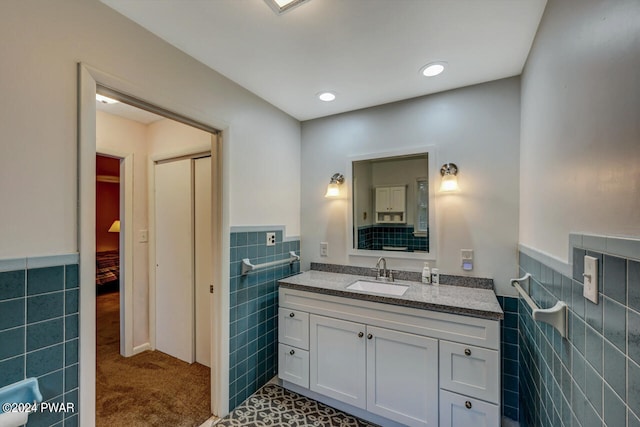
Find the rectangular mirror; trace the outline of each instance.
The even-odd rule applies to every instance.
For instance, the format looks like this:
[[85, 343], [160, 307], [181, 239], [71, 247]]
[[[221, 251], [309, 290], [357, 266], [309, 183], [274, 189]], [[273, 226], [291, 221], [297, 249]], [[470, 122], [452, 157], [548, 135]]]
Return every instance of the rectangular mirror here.
[[353, 159], [350, 163], [352, 176], [350, 240], [350, 253], [360, 255], [434, 259], [433, 221], [434, 217], [433, 194], [430, 176], [430, 157], [427, 151], [414, 153], [372, 156], [368, 158]]

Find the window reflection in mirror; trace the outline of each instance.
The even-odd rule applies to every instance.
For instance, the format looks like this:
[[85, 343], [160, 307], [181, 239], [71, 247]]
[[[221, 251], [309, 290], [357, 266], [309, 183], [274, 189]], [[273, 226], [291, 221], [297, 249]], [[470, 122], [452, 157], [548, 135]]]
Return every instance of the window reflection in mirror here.
[[357, 161], [353, 161], [353, 201], [354, 249], [365, 250], [407, 252], [429, 252], [429, 212], [428, 153], [391, 157]]

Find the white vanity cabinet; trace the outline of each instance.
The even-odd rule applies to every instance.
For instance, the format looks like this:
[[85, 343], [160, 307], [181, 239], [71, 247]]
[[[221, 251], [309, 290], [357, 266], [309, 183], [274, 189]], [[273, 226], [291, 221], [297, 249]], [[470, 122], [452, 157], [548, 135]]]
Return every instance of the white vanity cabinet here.
[[440, 427], [495, 427], [500, 426], [500, 412], [497, 406], [478, 399], [474, 399], [467, 396], [449, 392], [445, 390], [440, 390]]
[[438, 372], [438, 341], [417, 335], [322, 316], [310, 315], [310, 390], [409, 426], [437, 426]]
[[381, 328], [367, 326], [367, 410], [373, 413], [409, 426], [438, 426], [438, 340], [418, 335]]
[[[499, 321], [412, 308], [281, 287], [279, 291], [280, 305], [279, 346], [280, 376], [287, 388], [384, 426], [415, 426], [496, 427], [500, 426]], [[303, 318], [308, 315], [307, 347], [297, 339], [290, 342], [288, 335], [305, 336], [305, 331], [291, 332], [291, 319]], [[302, 366], [304, 354], [308, 355], [307, 364]]]
[[366, 409], [366, 365], [365, 361], [366, 353], [365, 339], [366, 325], [322, 316], [310, 315], [310, 389], [314, 391], [357, 407]]
[[278, 362], [278, 374], [281, 379], [303, 387], [309, 387], [309, 313], [283, 308], [279, 308], [279, 318], [278, 339], [279, 343]]

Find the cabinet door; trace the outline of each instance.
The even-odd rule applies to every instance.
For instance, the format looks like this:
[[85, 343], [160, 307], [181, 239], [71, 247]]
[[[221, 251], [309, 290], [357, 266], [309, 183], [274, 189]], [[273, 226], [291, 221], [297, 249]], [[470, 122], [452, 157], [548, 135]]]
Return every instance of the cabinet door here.
[[389, 205], [389, 210], [395, 212], [404, 212], [406, 204], [406, 192], [405, 187], [392, 187], [388, 190], [390, 190]]
[[310, 386], [311, 390], [363, 409], [366, 405], [366, 365], [365, 361], [366, 349], [364, 334], [366, 326], [359, 324], [310, 314]]
[[406, 333], [368, 326], [367, 331], [367, 410], [376, 414], [409, 426], [437, 426], [438, 422], [438, 340]]
[[499, 406], [454, 393], [440, 390], [440, 427], [500, 427], [500, 410]]
[[390, 201], [390, 193], [389, 188], [376, 188], [376, 198], [375, 200], [376, 212], [384, 212], [389, 211]]
[[300, 348], [305, 350], [309, 349], [309, 313], [283, 308], [279, 308], [279, 318], [278, 329], [279, 337], [278, 341], [285, 344]]
[[279, 367], [278, 375], [280, 379], [296, 384], [302, 387], [309, 388], [309, 352], [290, 346], [281, 343], [279, 346]]
[[440, 387], [447, 390], [495, 403], [499, 403], [499, 380], [500, 376], [499, 372], [500, 360], [498, 351], [440, 340]]

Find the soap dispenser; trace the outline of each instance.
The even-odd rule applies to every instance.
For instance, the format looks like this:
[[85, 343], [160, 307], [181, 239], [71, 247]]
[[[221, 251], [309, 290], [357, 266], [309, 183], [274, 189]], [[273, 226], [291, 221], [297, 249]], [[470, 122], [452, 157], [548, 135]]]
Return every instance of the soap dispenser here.
[[430, 284], [431, 282], [431, 274], [429, 264], [430, 263], [426, 262], [425, 261], [422, 273], [422, 283], [426, 284]]

